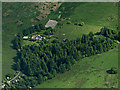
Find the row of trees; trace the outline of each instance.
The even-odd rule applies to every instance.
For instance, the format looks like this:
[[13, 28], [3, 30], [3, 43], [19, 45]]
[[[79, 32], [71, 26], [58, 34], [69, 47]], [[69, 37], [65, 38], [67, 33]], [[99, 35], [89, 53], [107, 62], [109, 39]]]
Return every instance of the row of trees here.
[[46, 41], [45, 40], [40, 42], [39, 45], [40, 46], [33, 45], [29, 46], [31, 45], [24, 46], [22, 50], [19, 52], [18, 52], [16, 64], [17, 70], [19, 70], [21, 71], [28, 76], [32, 77], [36, 77], [39, 82], [40, 83], [41, 83], [46, 80], [55, 77], [57, 73], [63, 73], [71, 69], [71, 66], [77, 62], [75, 61], [78, 61], [85, 57], [88, 57], [93, 55], [102, 53], [114, 48], [116, 45], [114, 42], [114, 41], [107, 37], [102, 37], [98, 35], [97, 38], [91, 31], [88, 35], [84, 34], [83, 34], [82, 38], [78, 38], [75, 40], [67, 40], [66, 42], [62, 42], [57, 39], [56, 38], [56, 42], [49, 43]]

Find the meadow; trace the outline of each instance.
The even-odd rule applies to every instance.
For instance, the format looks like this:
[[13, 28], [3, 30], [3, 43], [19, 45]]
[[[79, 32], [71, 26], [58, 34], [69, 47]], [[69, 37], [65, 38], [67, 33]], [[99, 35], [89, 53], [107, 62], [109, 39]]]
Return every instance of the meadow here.
[[117, 76], [117, 74], [109, 74], [105, 72], [110, 69], [112, 67], [118, 67], [118, 48], [114, 48], [116, 49], [113, 49], [109, 51], [102, 54], [98, 54], [94, 56], [88, 57], [85, 58], [81, 60], [74, 65], [72, 66], [71, 70], [66, 72], [62, 74], [59, 74], [54, 78], [45, 82], [40, 85], [35, 87], [36, 88], [69, 88], [67, 87], [72, 88], [104, 88], [102, 87], [107, 88], [111, 88], [112, 86], [114, 87], [118, 87]]
[[[64, 8], [67, 8], [67, 13], [71, 14], [71, 16], [69, 16], [69, 15], [65, 17], [67, 19], [61, 23], [63, 23], [62, 28], [56, 28], [56, 33], [54, 34], [58, 34], [60, 38], [63, 38], [74, 39], [78, 37], [81, 37], [82, 33], [87, 34], [91, 31], [94, 33], [97, 32], [104, 26], [108, 27], [112, 29], [116, 30], [116, 29], [118, 25], [118, 10], [117, 3], [98, 3], [92, 2], [94, 3], [78, 3], [81, 5], [77, 5], [77, 6], [73, 11], [69, 11], [70, 9], [66, 6], [70, 6], [66, 3], [64, 3]], [[75, 23], [79, 23], [84, 21], [85, 25], [81, 26], [74, 25]], [[68, 20], [69, 22], [70, 20], [71, 24], [66, 24]], [[71, 7], [72, 9], [72, 4]], [[74, 4], [73, 5], [74, 7]], [[64, 34], [66, 35], [63, 35]]]

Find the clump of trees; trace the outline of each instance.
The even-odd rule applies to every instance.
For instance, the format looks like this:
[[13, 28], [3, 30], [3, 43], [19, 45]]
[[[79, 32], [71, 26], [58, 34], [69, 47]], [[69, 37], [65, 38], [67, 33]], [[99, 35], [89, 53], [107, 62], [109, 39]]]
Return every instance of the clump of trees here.
[[76, 22], [76, 23], [73, 24], [75, 25], [82, 26], [86, 24], [83, 22], [79, 22], [81, 23]]
[[[41, 32], [42, 30], [46, 31], [42, 34], [48, 35], [53, 34], [54, 31], [51, 27], [47, 28], [46, 28], [41, 24], [33, 26], [32, 26], [26, 29], [22, 30], [22, 32], [19, 32], [13, 41], [12, 41], [14, 49], [16, 49], [17, 50], [22, 48], [23, 40], [23, 36], [26, 36], [36, 32]], [[32, 39], [31, 38], [31, 40], [32, 40]]]
[[105, 36], [106, 37], [111, 38], [111, 39], [120, 41], [120, 32], [118, 32], [115, 30], [110, 29], [106, 27], [103, 27], [100, 32], [96, 33], [96, 34]]
[[109, 70], [107, 70], [107, 73], [112, 74], [117, 74], [118, 69], [115, 67], [113, 67]]

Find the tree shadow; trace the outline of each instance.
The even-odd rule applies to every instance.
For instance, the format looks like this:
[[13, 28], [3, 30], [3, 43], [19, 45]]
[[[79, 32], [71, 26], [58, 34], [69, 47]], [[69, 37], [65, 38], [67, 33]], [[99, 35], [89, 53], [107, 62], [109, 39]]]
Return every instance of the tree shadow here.
[[113, 70], [107, 70], [106, 72], [109, 74], [117, 74], [117, 72]]
[[11, 42], [12, 45], [10, 47], [15, 50], [16, 50], [14, 46], [14, 38]]
[[14, 62], [13, 66], [12, 64], [11, 67], [12, 69], [16, 71], [18, 70], [17, 65], [18, 59], [17, 55], [18, 57], [18, 51], [16, 55], [16, 56], [12, 58]]

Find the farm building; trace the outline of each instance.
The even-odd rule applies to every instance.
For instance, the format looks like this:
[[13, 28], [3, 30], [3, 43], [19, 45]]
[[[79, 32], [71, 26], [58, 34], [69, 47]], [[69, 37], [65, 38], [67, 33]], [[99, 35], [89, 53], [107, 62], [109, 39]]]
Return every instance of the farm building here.
[[40, 40], [45, 39], [46, 39], [46, 38], [39, 35], [34, 35], [30, 38], [33, 39]]
[[28, 36], [24, 36], [23, 39], [28, 39]]
[[67, 39], [65, 38], [63, 39], [64, 43]]
[[45, 28], [52, 27], [53, 30], [54, 28], [57, 24], [58, 22], [54, 20], [50, 20], [46, 23], [45, 27], [47, 27]]
[[36, 37], [36, 35], [34, 35], [33, 34], [32, 39], [35, 39]]

